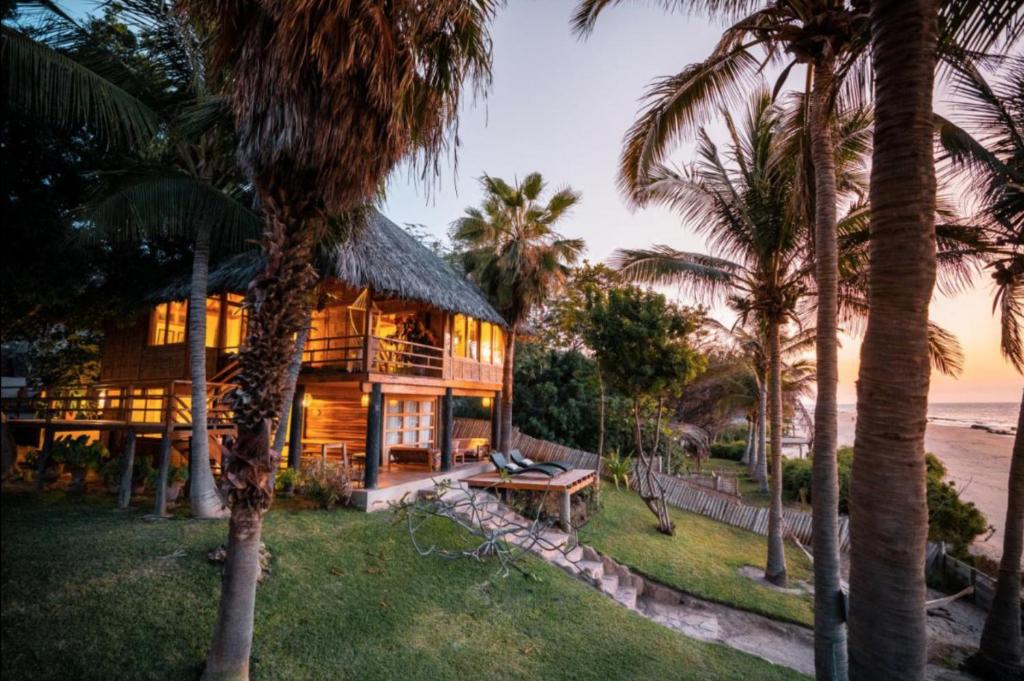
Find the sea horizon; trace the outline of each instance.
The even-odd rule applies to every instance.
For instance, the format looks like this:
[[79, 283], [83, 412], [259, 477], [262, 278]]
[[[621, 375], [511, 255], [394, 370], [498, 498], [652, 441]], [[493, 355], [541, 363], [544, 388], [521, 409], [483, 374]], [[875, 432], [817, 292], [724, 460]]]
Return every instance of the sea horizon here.
[[[1020, 404], [1016, 402], [928, 402], [928, 420], [933, 423], [958, 427], [981, 429], [990, 431], [1015, 432], [1020, 408]], [[856, 411], [856, 403], [843, 403], [837, 405], [840, 412], [849, 413]]]

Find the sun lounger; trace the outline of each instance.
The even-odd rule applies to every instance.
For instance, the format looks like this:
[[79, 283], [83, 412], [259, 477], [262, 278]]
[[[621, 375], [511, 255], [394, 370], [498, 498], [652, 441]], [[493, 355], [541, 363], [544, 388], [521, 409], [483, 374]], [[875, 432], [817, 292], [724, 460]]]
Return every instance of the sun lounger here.
[[540, 473], [550, 477], [554, 477], [564, 472], [561, 468], [544, 464], [536, 464], [529, 466], [523, 466], [508, 461], [503, 454], [496, 452], [491, 452], [491, 462], [500, 473], [506, 473], [513, 476], [529, 473]]
[[561, 461], [537, 461], [524, 457], [519, 450], [514, 449], [509, 452], [509, 457], [514, 464], [524, 467], [539, 465], [550, 466], [556, 467], [563, 471], [567, 471], [573, 469], [574, 465]]

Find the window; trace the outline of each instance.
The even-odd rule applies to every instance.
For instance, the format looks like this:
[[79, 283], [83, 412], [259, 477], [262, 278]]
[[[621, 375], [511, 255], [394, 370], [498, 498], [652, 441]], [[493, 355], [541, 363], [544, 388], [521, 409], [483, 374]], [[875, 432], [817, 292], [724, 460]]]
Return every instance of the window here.
[[493, 363], [499, 365], [503, 363], [503, 354], [504, 346], [503, 331], [499, 326], [495, 325], [492, 328], [492, 357]]
[[187, 303], [183, 301], [173, 301], [155, 306], [151, 312], [148, 337], [148, 345], [152, 346], [177, 344], [184, 343], [186, 337]]
[[246, 334], [247, 312], [242, 306], [244, 296], [236, 294], [228, 294], [226, 298], [227, 310], [225, 321], [225, 349], [235, 351], [241, 346]]
[[468, 318], [468, 331], [467, 335], [468, 339], [468, 356], [473, 359], [479, 359], [479, 348], [480, 322], [473, 318]]
[[434, 439], [434, 400], [421, 400], [391, 398], [387, 399], [385, 430], [385, 444], [428, 447], [433, 445]]
[[205, 343], [206, 347], [210, 348], [214, 348], [218, 347], [218, 339], [220, 328], [220, 320], [221, 302], [220, 298], [207, 298], [206, 303], [206, 319], [205, 332], [206, 336]]
[[458, 357], [466, 357], [466, 323], [467, 319], [464, 315], [456, 314], [453, 319], [452, 341], [453, 345], [453, 356]]
[[136, 423], [160, 423], [164, 422], [165, 393], [164, 388], [132, 388], [130, 402], [130, 421]]
[[480, 358], [483, 363], [491, 363], [492, 359], [492, 324], [488, 322], [481, 322], [481, 351]]

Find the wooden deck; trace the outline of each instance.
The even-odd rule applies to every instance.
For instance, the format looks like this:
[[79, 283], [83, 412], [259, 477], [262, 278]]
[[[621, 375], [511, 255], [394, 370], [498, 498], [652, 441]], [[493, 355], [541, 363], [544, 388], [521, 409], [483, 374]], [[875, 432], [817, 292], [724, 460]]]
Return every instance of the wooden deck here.
[[468, 478], [464, 482], [471, 487], [483, 488], [540, 491], [553, 491], [572, 494], [582, 489], [595, 484], [597, 479], [596, 471], [589, 469], [572, 469], [552, 477], [543, 474], [526, 473], [510, 477], [503, 478], [496, 472], [490, 472]]

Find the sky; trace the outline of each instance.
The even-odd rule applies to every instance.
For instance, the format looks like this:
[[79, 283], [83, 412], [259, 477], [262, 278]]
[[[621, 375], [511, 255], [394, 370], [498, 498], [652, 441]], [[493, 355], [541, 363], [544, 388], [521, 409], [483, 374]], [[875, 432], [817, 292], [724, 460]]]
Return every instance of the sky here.
[[[514, 0], [499, 10], [492, 32], [494, 44], [493, 85], [485, 101], [468, 102], [460, 116], [458, 162], [444, 166], [440, 177], [427, 188], [401, 168], [390, 178], [383, 213], [399, 224], [422, 224], [433, 236], [444, 237], [452, 221], [481, 199], [478, 178], [485, 173], [511, 180], [539, 170], [553, 189], [568, 185], [582, 193], [582, 202], [560, 226], [563, 235], [585, 239], [588, 260], [603, 261], [617, 248], [665, 243], [681, 250], [706, 251], [705, 240], [665, 208], [629, 210], [614, 184], [623, 134], [635, 119], [644, 90], [653, 78], [674, 73], [707, 56], [723, 26], [695, 17], [666, 13], [653, 3], [631, 3], [604, 11], [592, 36], [582, 41], [573, 36], [568, 25], [575, 2], [564, 0]], [[959, 380], [933, 375], [930, 399], [934, 402], [1019, 402], [1024, 381], [998, 353], [998, 323], [991, 311], [992, 292], [984, 280], [976, 289], [951, 299], [937, 298], [932, 305], [932, 319], [957, 335], [966, 353], [965, 370]], [[840, 403], [854, 403], [859, 339], [846, 336], [841, 352]], [[72, 0], [65, 5], [78, 16], [95, 10], [96, 2]], [[682, 143], [670, 160], [685, 163], [692, 158], [692, 145]], [[941, 90], [935, 101], [939, 110], [948, 113]], [[795, 68], [789, 82], [802, 83], [802, 74]], [[722, 127], [711, 124], [712, 135]], [[724, 319], [723, 310], [712, 311]]]
[[[722, 27], [701, 18], [667, 14], [649, 2], [607, 9], [590, 38], [581, 42], [570, 33], [569, 20], [574, 2], [517, 0], [500, 11], [494, 25], [494, 80], [486, 101], [466, 108], [460, 118], [458, 168], [446, 167], [438, 183], [428, 188], [399, 171], [390, 180], [384, 212], [397, 223], [420, 223], [436, 236], [444, 236], [451, 222], [482, 198], [477, 178], [484, 173], [511, 180], [539, 170], [553, 189], [568, 185], [583, 193], [581, 205], [559, 226], [564, 235], [586, 239], [590, 261], [603, 261], [617, 248], [664, 243], [683, 250], [707, 251], [705, 242], [667, 209], [653, 208], [630, 211], [614, 184], [623, 134], [635, 119], [643, 92], [653, 78], [673, 73], [707, 56]], [[932, 319], [958, 336], [966, 352], [965, 370], [959, 380], [933, 374], [930, 398], [933, 402], [1019, 402], [1024, 381], [998, 353], [999, 326], [992, 312], [992, 290], [981, 276], [977, 288], [951, 299], [937, 297], [932, 306]], [[854, 403], [860, 341], [855, 337], [844, 337], [840, 357], [840, 403]], [[689, 162], [693, 147], [683, 143], [671, 157], [674, 162]], [[940, 95], [936, 107], [946, 109]]]

